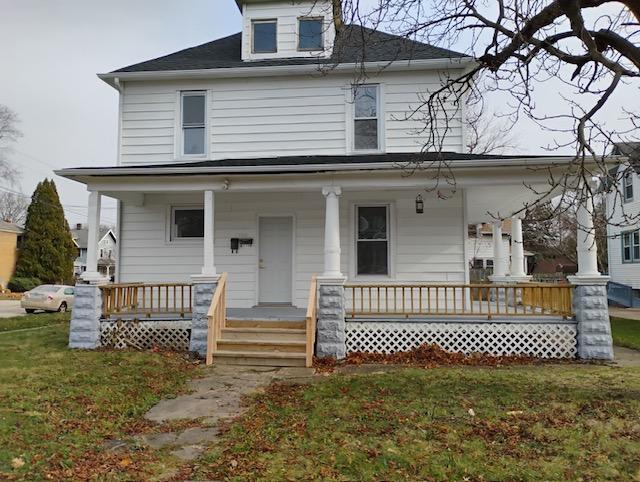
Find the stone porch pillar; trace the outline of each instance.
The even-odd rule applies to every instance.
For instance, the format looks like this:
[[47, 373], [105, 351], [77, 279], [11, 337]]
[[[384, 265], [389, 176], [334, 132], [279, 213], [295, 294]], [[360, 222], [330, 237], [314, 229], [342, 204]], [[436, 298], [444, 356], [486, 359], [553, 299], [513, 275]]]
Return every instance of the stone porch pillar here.
[[595, 238], [593, 215], [593, 198], [589, 192], [577, 209], [577, 241], [578, 271], [575, 276], [568, 277], [569, 281], [574, 285], [573, 308], [576, 320], [578, 324], [578, 357], [584, 359], [613, 360], [613, 348], [608, 308], [607, 285], [610, 277], [601, 275], [597, 267], [597, 244]]
[[195, 352], [201, 356], [206, 356], [208, 324], [208, 311], [219, 280], [216, 269], [214, 254], [215, 214], [215, 198], [213, 190], [206, 190], [204, 194], [204, 225], [203, 248], [203, 265], [200, 274], [192, 275], [193, 291], [192, 320], [191, 324], [190, 351]]
[[344, 284], [346, 280], [341, 271], [340, 225], [339, 198], [342, 193], [341, 187], [336, 186], [328, 186], [323, 188], [322, 192], [325, 198], [324, 272], [318, 279], [318, 311], [316, 345], [316, 355], [320, 357], [330, 357], [341, 359], [346, 356], [345, 305], [345, 293]]
[[101, 194], [97, 191], [90, 191], [88, 203], [88, 217], [87, 258], [87, 270], [81, 274], [80, 279], [75, 288], [74, 304], [71, 317], [69, 337], [69, 347], [80, 349], [94, 349], [100, 347], [100, 319], [102, 315], [102, 294], [99, 286], [107, 283], [109, 279], [98, 272], [98, 249], [100, 226]]

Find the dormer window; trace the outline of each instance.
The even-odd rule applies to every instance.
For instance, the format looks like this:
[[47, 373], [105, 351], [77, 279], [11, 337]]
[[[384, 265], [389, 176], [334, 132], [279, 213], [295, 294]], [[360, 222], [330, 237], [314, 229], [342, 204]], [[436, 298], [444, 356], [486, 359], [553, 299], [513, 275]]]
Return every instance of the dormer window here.
[[623, 194], [624, 202], [629, 202], [633, 201], [634, 196], [633, 189], [633, 172], [630, 168], [624, 173], [623, 180]]
[[298, 28], [299, 32], [298, 41], [298, 50], [323, 50], [323, 18], [300, 18]]
[[354, 87], [354, 126], [353, 149], [358, 151], [363, 150], [375, 151], [380, 149], [379, 136], [379, 92], [378, 85], [362, 85]]
[[206, 119], [206, 93], [201, 91], [186, 91], [181, 93], [182, 149], [183, 156], [201, 156], [205, 155]]
[[253, 53], [277, 53], [277, 22], [274, 18], [273, 20], [254, 20], [252, 23], [252, 49]]

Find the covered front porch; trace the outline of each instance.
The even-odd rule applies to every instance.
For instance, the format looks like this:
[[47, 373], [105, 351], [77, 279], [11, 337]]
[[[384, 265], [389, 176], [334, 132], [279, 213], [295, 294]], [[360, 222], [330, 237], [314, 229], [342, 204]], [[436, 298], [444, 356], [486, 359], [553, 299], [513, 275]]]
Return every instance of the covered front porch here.
[[[190, 349], [202, 354], [215, 352], [228, 320], [279, 321], [300, 321], [304, 310], [305, 352], [341, 358], [350, 348], [365, 351], [367, 346], [349, 344], [349, 332], [373, 329], [374, 323], [387, 323], [383, 337], [401, 337], [407, 330], [425, 332], [442, 323], [470, 340], [465, 350], [496, 351], [495, 344], [478, 345], [472, 323], [495, 338], [504, 326], [520, 327], [512, 333], [540, 333], [537, 344], [548, 344], [562, 332], [568, 349], [539, 356], [570, 357], [578, 351], [580, 305], [576, 311], [572, 297], [582, 299], [583, 289], [568, 286], [531, 284], [525, 272], [521, 213], [535, 195], [533, 189], [523, 188], [523, 178], [532, 187], [546, 183], [548, 173], [521, 166], [458, 169], [455, 188], [438, 189], [419, 173], [409, 176], [400, 169], [352, 169], [271, 174], [242, 173], [146, 174], [144, 170], [103, 175], [76, 173], [90, 190], [90, 234], [100, 223], [100, 199], [105, 195], [119, 199], [119, 261], [117, 285], [107, 285], [94, 267], [95, 253], [88, 252], [84, 281], [100, 285], [101, 318], [188, 322]], [[467, 226], [492, 221], [496, 240], [502, 237], [500, 220], [511, 216], [511, 257], [499, 243], [494, 243], [494, 274], [489, 285], [470, 285], [466, 248]], [[603, 287], [607, 281], [596, 271], [596, 247], [591, 230], [578, 235], [579, 273], [572, 281], [576, 286]], [[505, 350], [532, 354], [526, 343], [507, 341]], [[592, 203], [579, 209], [583, 229], [591, 221]], [[599, 289], [584, 292], [599, 299]], [[601, 309], [600, 301], [588, 309]], [[599, 354], [606, 357], [606, 345]]]

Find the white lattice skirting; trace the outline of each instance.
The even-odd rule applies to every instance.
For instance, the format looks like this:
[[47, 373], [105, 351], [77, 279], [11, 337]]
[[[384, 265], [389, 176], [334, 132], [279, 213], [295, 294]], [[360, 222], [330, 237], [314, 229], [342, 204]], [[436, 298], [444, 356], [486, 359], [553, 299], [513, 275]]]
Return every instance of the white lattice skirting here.
[[348, 322], [346, 329], [346, 344], [348, 352], [390, 353], [409, 350], [425, 343], [435, 344], [448, 351], [468, 354], [480, 352], [497, 356], [514, 355], [526, 355], [541, 358], [574, 358], [577, 352], [576, 347], [577, 328], [575, 324], [568, 323], [436, 323], [368, 322]]
[[101, 322], [101, 346], [118, 349], [130, 348], [143, 349], [150, 349], [155, 347], [179, 351], [187, 351], [189, 347], [190, 321], [134, 321], [117, 321]]

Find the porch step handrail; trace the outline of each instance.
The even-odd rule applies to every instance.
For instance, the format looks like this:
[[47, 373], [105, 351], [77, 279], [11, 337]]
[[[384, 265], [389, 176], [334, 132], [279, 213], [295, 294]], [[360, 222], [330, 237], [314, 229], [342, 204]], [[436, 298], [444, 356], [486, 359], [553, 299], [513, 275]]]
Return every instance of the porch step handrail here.
[[122, 283], [118, 284], [109, 284], [100, 287], [102, 294], [102, 317], [108, 319], [114, 316], [139, 316], [150, 317], [154, 315], [161, 315], [172, 314], [184, 318], [192, 313], [192, 284], [188, 283]]
[[481, 316], [490, 319], [495, 316], [533, 317], [538, 316], [560, 316], [566, 319], [573, 316], [572, 299], [572, 285], [535, 283], [507, 284], [480, 284], [374, 283], [360, 284], [348, 283], [346, 287], [347, 291], [347, 315], [351, 317], [362, 316], [385, 316], [389, 315], [406, 317], [417, 316]]
[[308, 304], [306, 314], [306, 367], [311, 367], [313, 364], [313, 358], [316, 334], [317, 310], [318, 299], [317, 286], [317, 278], [315, 274], [312, 277], [309, 292]]
[[220, 339], [222, 335], [222, 331], [226, 325], [226, 293], [227, 273], [225, 272], [220, 277], [209, 308], [207, 316], [208, 322], [206, 360], [206, 365], [212, 365], [214, 353], [217, 351], [217, 343]]

